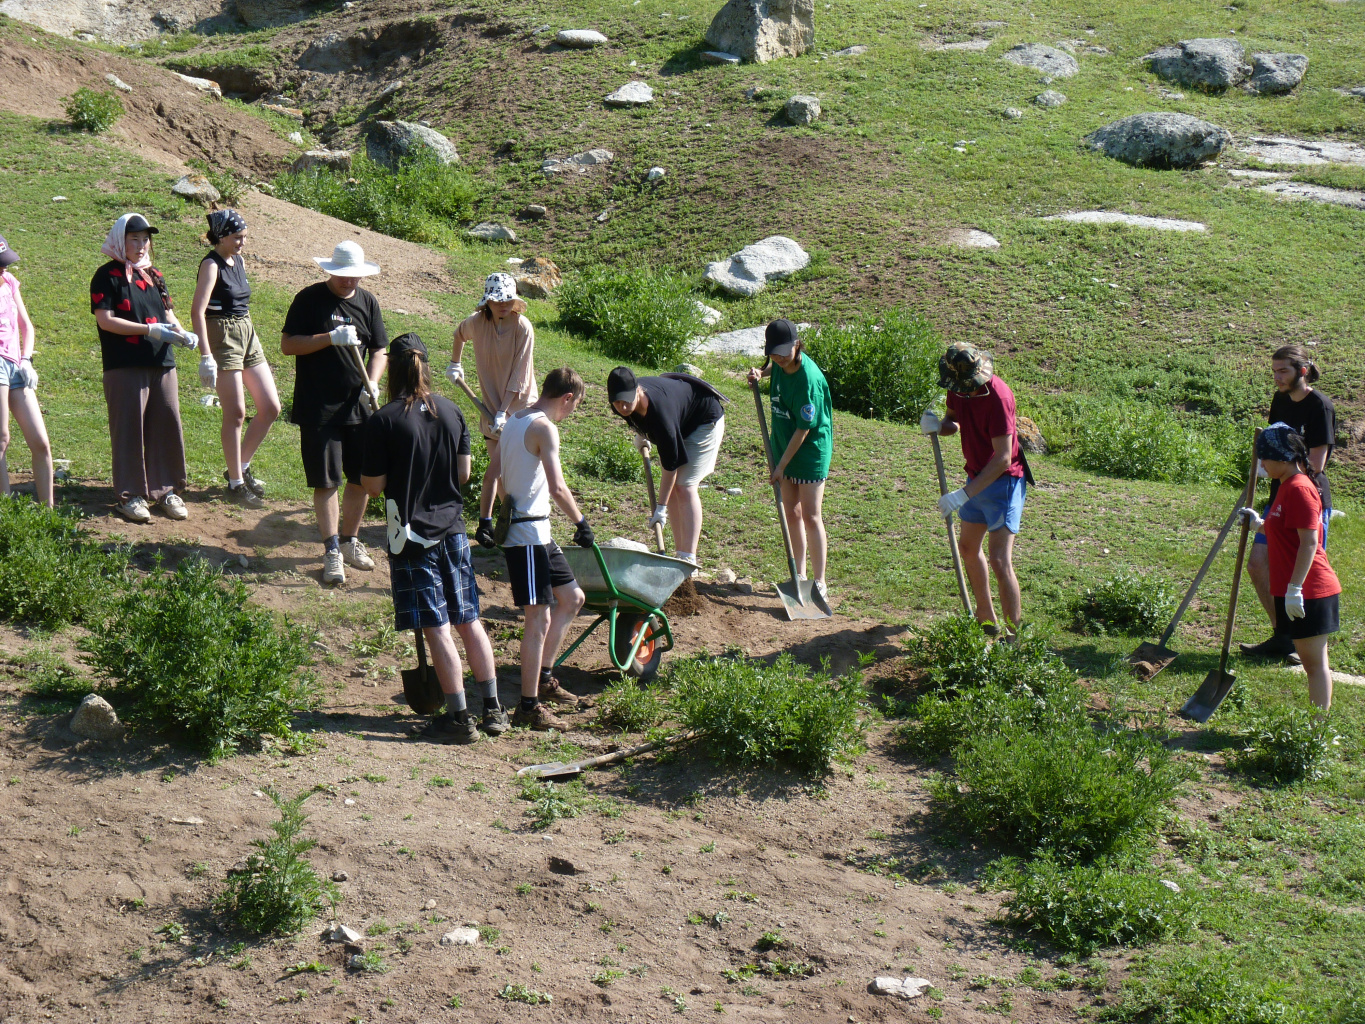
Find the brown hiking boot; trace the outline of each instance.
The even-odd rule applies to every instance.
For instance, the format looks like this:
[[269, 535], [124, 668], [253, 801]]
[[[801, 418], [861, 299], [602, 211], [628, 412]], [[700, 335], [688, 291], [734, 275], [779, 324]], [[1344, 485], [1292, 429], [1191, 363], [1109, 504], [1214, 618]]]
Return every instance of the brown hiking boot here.
[[540, 683], [538, 690], [538, 699], [542, 702], [564, 710], [573, 711], [579, 710], [583, 703], [581, 699], [566, 689], [556, 680], [552, 678], [549, 684]]
[[517, 727], [527, 728], [536, 731], [554, 731], [565, 732], [569, 731], [569, 726], [555, 715], [545, 704], [537, 702], [533, 711], [525, 712], [520, 705], [512, 717], [512, 724]]

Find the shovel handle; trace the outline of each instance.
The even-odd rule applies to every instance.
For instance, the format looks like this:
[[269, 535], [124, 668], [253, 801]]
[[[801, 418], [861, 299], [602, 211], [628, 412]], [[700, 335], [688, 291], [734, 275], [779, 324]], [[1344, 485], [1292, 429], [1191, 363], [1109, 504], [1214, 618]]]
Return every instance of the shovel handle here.
[[[772, 483], [776, 506], [794, 591], [799, 594], [800, 590], [797, 569], [789, 531], [785, 515], [780, 483]], [[767, 424], [762, 405], [762, 397], [756, 380], [750, 384], [754, 397], [763, 446], [770, 475], [776, 469]]]
[[495, 418], [493, 414], [462, 377], [457, 383], [459, 387], [463, 390], [472, 402], [480, 414], [491, 424]]
[[419, 669], [426, 669], [428, 664], [423, 629], [420, 626], [414, 629], [415, 643]]
[[[965, 615], [971, 616], [973, 612], [969, 599], [954, 526], [951, 516], [945, 516], [944, 520], [946, 525], [959, 594]], [[930, 435], [936, 467], [941, 496], [947, 494], [946, 473], [940, 445], [939, 435], [935, 433]]]
[[[657, 502], [652, 469], [652, 461], [647, 453], [642, 452], [647, 492], [651, 516], [657, 506]], [[662, 525], [657, 523], [653, 527], [657, 550], [662, 554], [666, 551]]]
[[[1244, 519], [1242, 523], [1222, 647], [1219, 668], [1220, 674], [1225, 673], [1228, 659], [1237, 606], [1247, 540], [1250, 528], [1250, 521]], [[1259, 440], [1262, 430], [1257, 428], [1254, 435], [1253, 451], [1247, 488], [1244, 494], [1248, 501], [1254, 500], [1255, 485], [1258, 460], [1255, 455], [1255, 441]]]
[[371, 412], [377, 412], [380, 407], [375, 393], [371, 390], [374, 386], [369, 377], [364, 360], [358, 349], [349, 347], [346, 350], [350, 355], [364, 382], [364, 393]]

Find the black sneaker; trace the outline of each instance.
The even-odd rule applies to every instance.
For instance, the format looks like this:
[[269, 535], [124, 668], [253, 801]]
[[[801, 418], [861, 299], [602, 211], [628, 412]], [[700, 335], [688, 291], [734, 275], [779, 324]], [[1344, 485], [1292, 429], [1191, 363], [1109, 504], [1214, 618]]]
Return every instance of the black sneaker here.
[[459, 722], [447, 711], [433, 718], [425, 726], [413, 729], [410, 734], [412, 738], [434, 743], [466, 745], [475, 743], [478, 739], [478, 729], [472, 717], [468, 717], [464, 722]]
[[265, 488], [264, 483], [256, 478], [252, 472], [251, 467], [248, 465], [243, 467], [243, 480], [246, 487], [259, 497], [264, 497], [265, 493]]
[[1295, 649], [1292, 640], [1287, 636], [1279, 634], [1273, 634], [1269, 639], [1256, 644], [1239, 643], [1242, 653], [1248, 656], [1268, 659], [1283, 658], [1295, 653]]
[[510, 730], [511, 726], [510, 719], [507, 711], [501, 707], [491, 707], [485, 706], [480, 724], [480, 728], [491, 736], [498, 736]]

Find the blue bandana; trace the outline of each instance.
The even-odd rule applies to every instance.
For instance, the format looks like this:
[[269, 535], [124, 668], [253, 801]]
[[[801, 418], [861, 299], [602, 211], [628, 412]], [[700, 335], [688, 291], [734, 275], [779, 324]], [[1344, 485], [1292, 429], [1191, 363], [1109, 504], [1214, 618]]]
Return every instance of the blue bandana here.
[[247, 226], [242, 216], [235, 209], [223, 209], [213, 211], [207, 214], [208, 228], [207, 236], [211, 244], [215, 245], [227, 236], [245, 230]]
[[1293, 463], [1299, 458], [1290, 446], [1288, 437], [1300, 437], [1287, 423], [1277, 422], [1269, 426], [1262, 431], [1256, 444], [1256, 457], [1262, 461], [1269, 460]]

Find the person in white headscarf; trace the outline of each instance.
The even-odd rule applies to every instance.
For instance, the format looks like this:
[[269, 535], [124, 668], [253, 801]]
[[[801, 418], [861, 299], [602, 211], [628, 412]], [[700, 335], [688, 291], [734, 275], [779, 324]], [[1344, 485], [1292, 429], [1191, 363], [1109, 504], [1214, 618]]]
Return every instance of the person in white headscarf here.
[[114, 223], [100, 251], [111, 259], [96, 271], [91, 282], [91, 309], [96, 318], [103, 366], [103, 381], [111, 436], [113, 485], [117, 512], [132, 523], [147, 523], [151, 517], [149, 501], [170, 519], [185, 520], [189, 514], [180, 495], [187, 483], [184, 442], [178, 402], [178, 383], [174, 347], [197, 348], [200, 339], [179, 324], [163, 274], [152, 265], [152, 236], [159, 232], [141, 214], [125, 213]]

